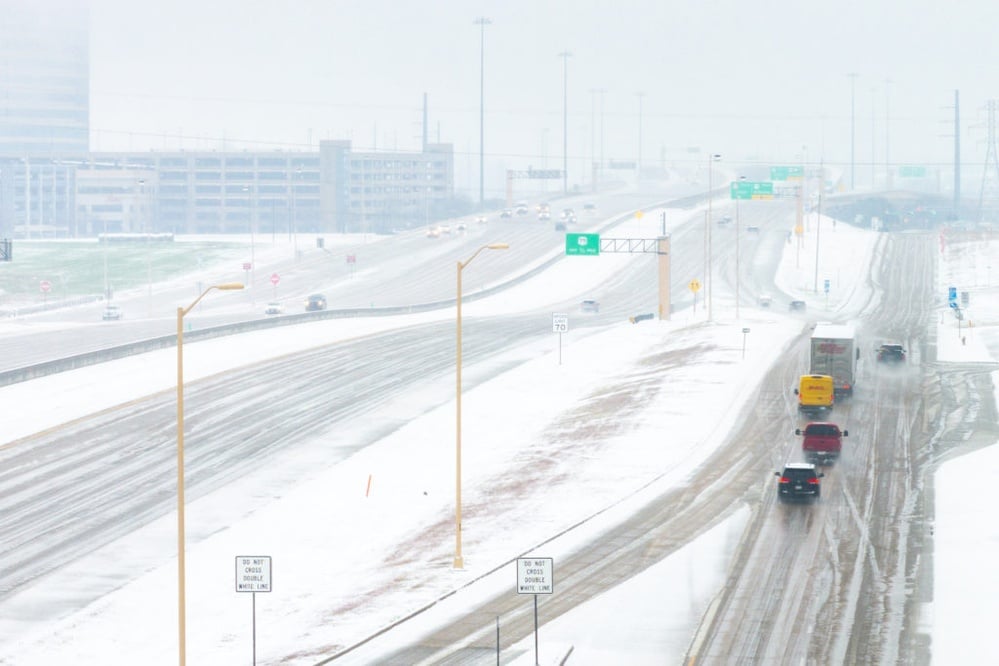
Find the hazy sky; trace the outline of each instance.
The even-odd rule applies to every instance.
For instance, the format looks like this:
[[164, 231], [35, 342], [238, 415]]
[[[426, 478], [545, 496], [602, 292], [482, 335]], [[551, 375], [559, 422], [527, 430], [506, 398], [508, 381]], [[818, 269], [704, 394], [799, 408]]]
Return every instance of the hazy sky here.
[[[638, 157], [640, 103], [642, 162], [702, 159], [688, 149], [719, 153], [734, 161], [754, 156], [766, 164], [808, 161], [851, 164], [851, 117], [857, 181], [885, 159], [886, 137], [890, 161], [923, 164], [951, 161], [954, 89], [961, 91], [964, 160], [981, 164], [985, 156], [986, 101], [999, 94], [991, 63], [999, 61], [999, 47], [991, 32], [999, 22], [999, 4], [980, 0], [949, 3], [918, 0], [839, 1], [825, 4], [775, 1], [545, 0], [299, 0], [288, 3], [258, 0], [91, 1], [92, 147], [96, 150], [261, 147], [304, 149], [324, 138], [350, 138], [358, 148], [419, 149], [423, 92], [429, 94], [431, 137], [455, 144], [458, 188], [477, 186], [479, 130], [480, 15], [493, 21], [485, 29], [485, 145], [489, 191], [501, 191], [503, 168], [561, 167], [563, 136], [563, 51], [568, 51], [568, 148], [571, 174], [579, 174], [592, 156], [624, 160]], [[851, 111], [851, 71], [857, 74]]]

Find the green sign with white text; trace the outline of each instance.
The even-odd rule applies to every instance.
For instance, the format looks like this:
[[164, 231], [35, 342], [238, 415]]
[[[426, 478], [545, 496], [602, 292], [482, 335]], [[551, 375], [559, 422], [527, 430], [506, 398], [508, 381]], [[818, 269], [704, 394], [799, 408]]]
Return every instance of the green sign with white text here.
[[779, 166], [770, 168], [770, 179], [773, 181], [798, 180], [802, 179], [804, 174], [804, 169], [800, 166]]
[[773, 183], [768, 181], [736, 181], [731, 183], [730, 188], [731, 198], [744, 200], [757, 199], [773, 199]]
[[599, 255], [600, 244], [599, 239], [599, 234], [566, 233], [566, 255]]
[[926, 176], [926, 168], [922, 166], [899, 166], [899, 177], [912, 177], [921, 178]]

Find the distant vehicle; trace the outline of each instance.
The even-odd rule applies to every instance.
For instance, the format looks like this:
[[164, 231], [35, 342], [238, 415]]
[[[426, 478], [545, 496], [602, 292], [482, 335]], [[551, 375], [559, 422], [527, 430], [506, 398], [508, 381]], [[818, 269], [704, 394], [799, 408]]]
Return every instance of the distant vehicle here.
[[588, 202], [584, 203], [583, 208], [586, 211], [594, 211], [596, 208], [596, 204], [592, 202]]
[[443, 224], [439, 226], [440, 232], [441, 234], [445, 234], [450, 235], [451, 233], [451, 229], [449, 225]]
[[501, 212], [500, 217], [505, 219], [510, 218], [513, 216], [513, 210], [509, 208], [506, 208]]
[[485, 224], [489, 221], [488, 220], [487, 216], [483, 215], [480, 215], [476, 217], [476, 222], [479, 224]]
[[793, 390], [798, 397], [798, 407], [800, 412], [807, 414], [812, 414], [830, 411], [833, 407], [835, 399], [834, 385], [833, 378], [828, 375], [807, 374], [800, 377], [798, 387]]
[[555, 222], [554, 227], [555, 231], [566, 231], [567, 227], [565, 222], [561, 220]]
[[906, 361], [906, 351], [901, 344], [893, 343], [882, 343], [877, 350], [877, 361], [884, 363], [900, 363]]
[[720, 225], [724, 226], [729, 224], [733, 221], [731, 217], [726, 215], [727, 216], [722, 216], [717, 220], [717, 224]]
[[789, 304], [789, 311], [804, 311], [807, 309], [806, 302], [802, 300], [792, 300]]
[[760, 232], [760, 228], [755, 225], [751, 225], [746, 228], [747, 233], [752, 234], [757, 234]]
[[796, 462], [787, 464], [782, 472], [774, 472], [778, 479], [778, 500], [804, 499], [812, 501], [819, 501], [821, 492], [820, 481], [824, 474], [817, 471], [814, 464]]
[[271, 302], [267, 304], [264, 313], [267, 315], [276, 315], [283, 314], [284, 310], [283, 306], [278, 302]]
[[599, 312], [599, 302], [594, 299], [586, 299], [581, 302], [581, 311], [586, 312], [590, 312], [595, 313]]
[[537, 209], [538, 213], [550, 213], [550, 204], [546, 202], [543, 202], [538, 205]]
[[516, 213], [519, 215], [526, 215], [529, 211], [529, 207], [526, 201], [516, 202], [515, 207]]
[[769, 307], [772, 303], [772, 296], [765, 294], [761, 294], [758, 298], [758, 305], [761, 307]]
[[102, 320], [106, 321], [122, 319], [123, 313], [120, 307], [115, 305], [108, 305], [104, 310], [102, 316]]
[[434, 226], [427, 229], [426, 236], [429, 238], [439, 238], [441, 234], [441, 231], [439, 227]]
[[807, 461], [817, 464], [829, 464], [838, 458], [842, 449], [842, 438], [848, 436], [848, 430], [841, 430], [837, 424], [829, 422], [809, 422], [804, 429], [795, 429], [795, 434], [803, 437], [802, 448]]
[[316, 311], [325, 310], [327, 306], [327, 302], [325, 296], [321, 294], [312, 294], [307, 298], [305, 305], [305, 311]]
[[467, 230], [467, 226], [464, 222], [460, 222], [456, 224], [455, 229], [458, 232], [463, 232]]
[[541, 221], [548, 221], [550, 218], [550, 213], [546, 210], [538, 213], [538, 220]]

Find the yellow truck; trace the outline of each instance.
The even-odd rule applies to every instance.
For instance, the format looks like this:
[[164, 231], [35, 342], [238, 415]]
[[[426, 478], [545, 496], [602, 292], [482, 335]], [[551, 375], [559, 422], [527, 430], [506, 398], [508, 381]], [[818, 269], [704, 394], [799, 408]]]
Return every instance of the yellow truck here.
[[800, 377], [798, 386], [794, 392], [798, 397], [799, 411], [812, 414], [832, 410], [834, 403], [834, 381], [832, 376], [819, 374], [807, 374]]

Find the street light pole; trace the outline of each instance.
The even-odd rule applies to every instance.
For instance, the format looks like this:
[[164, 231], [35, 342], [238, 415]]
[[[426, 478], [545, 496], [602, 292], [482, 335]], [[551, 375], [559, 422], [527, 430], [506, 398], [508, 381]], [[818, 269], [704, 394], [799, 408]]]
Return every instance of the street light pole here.
[[855, 85], [858, 74], [852, 72], [847, 75], [851, 81], [851, 169], [851, 190], [855, 190]]
[[482, 250], [505, 250], [510, 246], [506, 243], [492, 243], [478, 248], [468, 260], [457, 263], [457, 281], [456, 304], [457, 311], [456, 324], [456, 490], [455, 513], [455, 537], [456, 541], [453, 565], [457, 570], [463, 568], [461, 528], [461, 411], [462, 347], [462, 271]]
[[637, 165], [636, 174], [639, 180], [641, 179], [642, 159], [642, 139], [643, 100], [645, 93], [640, 91], [635, 94], [637, 95], [639, 104], [638, 119], [638, 140]]
[[485, 26], [492, 23], [490, 19], [485, 17], [480, 17], [472, 23], [480, 26], [480, 175], [479, 201], [480, 207], [480, 211], [484, 206], [484, 32]]
[[563, 60], [563, 196], [567, 195], [567, 100], [567, 63], [568, 59], [572, 54], [566, 50], [558, 54]]
[[208, 293], [213, 290], [238, 290], [243, 289], [242, 283], [224, 283], [207, 287], [187, 308], [177, 307], [177, 476], [178, 528], [178, 610], [179, 630], [178, 641], [180, 666], [186, 666], [186, 603], [185, 592], [186, 588], [185, 531], [184, 444], [183, 337], [183, 319], [200, 301]]
[[[739, 199], [737, 196], [736, 201], [736, 219], [735, 223], [736, 237], [736, 254], [735, 261], [736, 283], [735, 308], [736, 319], [738, 320], [740, 316], [739, 306], [740, 292], [740, 217]], [[740, 176], [738, 181], [746, 181], [746, 176]]]
[[708, 321], [712, 321], [712, 298], [713, 286], [712, 271], [711, 218], [713, 190], [712, 182], [713, 162], [720, 160], [721, 154], [710, 154], [708, 164], [708, 198], [707, 221], [707, 244], [708, 248], [707, 259], [707, 269], [706, 273], [707, 283], [706, 288], [708, 305], [707, 310]]

